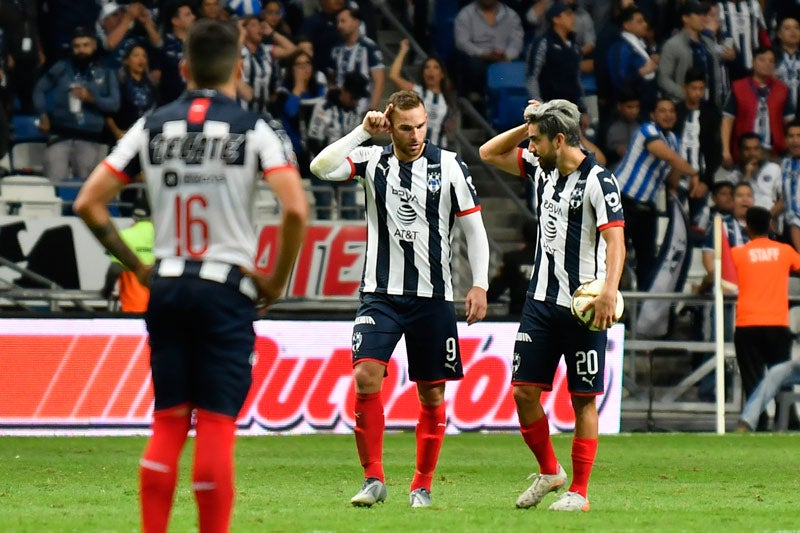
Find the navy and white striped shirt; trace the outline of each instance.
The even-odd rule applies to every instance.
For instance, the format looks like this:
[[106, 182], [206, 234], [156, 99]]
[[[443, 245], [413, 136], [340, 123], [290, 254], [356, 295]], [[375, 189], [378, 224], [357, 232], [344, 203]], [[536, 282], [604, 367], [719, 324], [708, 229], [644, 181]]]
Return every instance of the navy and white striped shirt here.
[[273, 55], [273, 45], [259, 44], [254, 53], [246, 46], [242, 47], [241, 54], [243, 65], [242, 80], [253, 89], [253, 97], [251, 101], [243, 103], [243, 108], [256, 112], [267, 112], [267, 107], [271, 100], [271, 95], [276, 92], [281, 83], [281, 72], [277, 61]]
[[783, 196], [785, 200], [785, 217], [786, 223], [792, 225], [800, 227], [800, 158], [785, 157], [781, 164], [781, 169], [783, 189]]
[[645, 203], [650, 203], [654, 201], [659, 188], [671, 169], [670, 164], [647, 151], [647, 145], [651, 142], [658, 140], [664, 141], [673, 151], [679, 152], [679, 141], [676, 135], [670, 131], [664, 131], [651, 121], [642, 125], [632, 138], [627, 151], [615, 172], [621, 188], [622, 194], [638, 202]]
[[361, 292], [426, 297], [453, 301], [451, 265], [451, 232], [455, 219], [480, 210], [480, 204], [467, 166], [457, 154], [427, 143], [420, 158], [408, 163], [399, 161], [393, 153], [393, 145], [360, 147], [352, 151], [347, 159], [351, 166], [350, 179], [357, 177], [364, 185], [367, 197], [367, 252], [361, 288]]
[[445, 131], [445, 124], [448, 112], [448, 105], [446, 100], [444, 94], [434, 92], [415, 83], [412, 90], [419, 95], [423, 101], [425, 109], [428, 115], [427, 132], [426, 138], [432, 143], [443, 148], [447, 148], [447, 139]]
[[[726, 213], [722, 215], [721, 225], [731, 247], [740, 246], [749, 242], [749, 238], [745, 229], [745, 225], [734, 217], [733, 213]], [[708, 225], [702, 249], [705, 252], [714, 252], [714, 223]]]
[[594, 279], [606, 279], [606, 243], [600, 234], [606, 228], [625, 225], [619, 187], [614, 174], [596, 162], [589, 154], [573, 173], [561, 177], [557, 169], [547, 173], [538, 164], [538, 160], [530, 151], [520, 148], [518, 154], [521, 176], [527, 176], [533, 180], [533, 204], [539, 220], [538, 236], [532, 277], [530, 282], [529, 291], [535, 300], [551, 302], [569, 308], [573, 292], [581, 283]]
[[377, 44], [367, 37], [361, 35], [353, 46], [341, 45], [334, 47], [331, 51], [331, 64], [334, 71], [334, 84], [339, 87], [343, 86], [345, 75], [350, 72], [357, 72], [370, 82], [368, 91], [372, 92], [374, 87], [371, 74], [372, 70], [385, 68], [382, 53]]
[[743, 64], [747, 69], [751, 69], [753, 65], [753, 50], [759, 46], [759, 30], [767, 30], [766, 22], [758, 0], [743, 0], [739, 1], [727, 0], [718, 3], [718, 12], [721, 24], [720, 31], [729, 34], [734, 39], [735, 49], [742, 57]]

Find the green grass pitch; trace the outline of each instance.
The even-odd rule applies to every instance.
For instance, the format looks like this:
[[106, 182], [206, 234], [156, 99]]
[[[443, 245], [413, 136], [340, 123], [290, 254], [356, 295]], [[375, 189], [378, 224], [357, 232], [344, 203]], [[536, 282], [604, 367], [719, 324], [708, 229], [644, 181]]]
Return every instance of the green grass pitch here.
[[[408, 486], [414, 469], [414, 437], [412, 433], [387, 434], [384, 455], [389, 495], [386, 503], [369, 508], [352, 508], [348, 499], [359, 490], [362, 478], [352, 435], [279, 436], [239, 438], [236, 452], [237, 491], [232, 530], [241, 532], [402, 531], [532, 531], [540, 528], [557, 531], [770, 531], [800, 529], [800, 435], [782, 434], [734, 435], [680, 434], [638, 434], [601, 437], [589, 493], [592, 509], [589, 513], [553, 513], [546, 508], [556, 497], [549, 494], [539, 509], [517, 510], [514, 505], [517, 495], [529, 485], [525, 477], [538, 468], [518, 434], [466, 434], [446, 437], [432, 492], [434, 507], [427, 509], [410, 509], [408, 502]], [[0, 532], [138, 531], [137, 462], [145, 442], [143, 438], [4, 438], [0, 438]], [[194, 504], [189, 482], [190, 454], [185, 452], [170, 532], [196, 531]], [[553, 440], [558, 457], [570, 474], [570, 435], [556, 435]]]

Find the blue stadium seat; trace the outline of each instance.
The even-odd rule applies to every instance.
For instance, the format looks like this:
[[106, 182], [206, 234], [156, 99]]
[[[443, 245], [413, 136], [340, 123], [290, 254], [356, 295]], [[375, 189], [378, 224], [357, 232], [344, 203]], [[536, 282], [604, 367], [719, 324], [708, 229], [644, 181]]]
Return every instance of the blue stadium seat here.
[[522, 115], [529, 98], [525, 84], [526, 63], [522, 61], [514, 61], [503, 63], [494, 63], [489, 66], [487, 72], [487, 79], [488, 117], [492, 125], [499, 130], [504, 130], [523, 122]]
[[12, 118], [11, 145], [26, 142], [47, 142], [47, 136], [39, 130], [37, 124], [38, 116], [33, 115], [15, 114]]

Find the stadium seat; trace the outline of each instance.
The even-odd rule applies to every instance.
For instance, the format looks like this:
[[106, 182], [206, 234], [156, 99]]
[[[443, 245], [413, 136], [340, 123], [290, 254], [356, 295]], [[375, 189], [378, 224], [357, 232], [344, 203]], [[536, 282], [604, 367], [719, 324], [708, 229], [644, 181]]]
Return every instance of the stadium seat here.
[[44, 155], [47, 143], [31, 141], [12, 144], [9, 154], [9, 161], [11, 172], [38, 175], [44, 174]]
[[504, 130], [522, 123], [522, 115], [529, 99], [525, 83], [525, 77], [526, 63], [521, 61], [491, 64], [487, 71], [487, 78], [488, 116], [491, 123], [497, 130]]
[[56, 194], [55, 186], [46, 178], [39, 176], [28, 176], [12, 175], [0, 179], [0, 202], [4, 207], [4, 214], [14, 214], [27, 217], [48, 216], [60, 216], [62, 207], [62, 201]]
[[47, 136], [38, 127], [38, 115], [27, 115], [17, 114], [12, 117], [11, 143], [14, 144], [26, 142], [46, 142]]

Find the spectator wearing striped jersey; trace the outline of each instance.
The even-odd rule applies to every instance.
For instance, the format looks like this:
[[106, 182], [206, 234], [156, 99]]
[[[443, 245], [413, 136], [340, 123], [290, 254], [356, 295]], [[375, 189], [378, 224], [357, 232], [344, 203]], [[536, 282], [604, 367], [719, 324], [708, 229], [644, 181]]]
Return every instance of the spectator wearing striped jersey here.
[[739, 162], [738, 141], [745, 132], [756, 132], [760, 138], [762, 145], [774, 156], [778, 156], [785, 150], [784, 127], [786, 123], [793, 119], [795, 111], [790, 99], [787, 86], [775, 76], [775, 53], [771, 48], [761, 47], [754, 51], [752, 76], [734, 81], [731, 92], [723, 110], [721, 133], [723, 165], [728, 168]]
[[359, 101], [358, 110], [362, 112], [378, 109], [385, 85], [385, 69], [382, 52], [374, 40], [360, 34], [361, 16], [359, 8], [354, 5], [349, 5], [339, 11], [336, 17], [337, 27], [343, 43], [336, 46], [330, 51], [331, 74], [332, 84], [341, 87], [347, 74], [351, 72], [357, 72], [370, 81], [369, 88], [369, 98], [365, 98]]
[[[355, 430], [357, 447], [365, 478], [362, 490], [350, 500], [354, 506], [370, 506], [387, 498], [382, 455], [384, 421], [381, 386], [390, 357], [401, 335], [405, 336], [411, 381], [416, 382], [420, 406], [417, 439], [416, 470], [409, 489], [411, 507], [430, 507], [430, 492], [446, 425], [444, 397], [446, 381], [463, 378], [458, 340], [451, 261], [452, 228], [456, 219], [466, 238], [472, 286], [467, 293], [464, 308], [468, 325], [480, 321], [486, 316], [489, 250], [478, 198], [467, 166], [455, 153], [444, 150], [426, 141], [426, 109], [418, 94], [401, 90], [391, 95], [385, 112], [370, 111], [354, 130], [324, 149], [311, 163], [311, 170], [322, 179], [341, 181], [358, 178], [365, 187], [368, 233], [366, 259], [361, 288], [361, 302], [353, 331], [352, 350], [356, 391]], [[358, 146], [378, 133], [389, 133], [392, 143], [387, 146]]]
[[[563, 354], [567, 369], [567, 379], [576, 421], [571, 455], [573, 480], [568, 490], [548, 508], [557, 511], [589, 511], [588, 485], [597, 450], [598, 440], [596, 397], [604, 393], [604, 370], [607, 329], [612, 325], [619, 283], [625, 259], [624, 216], [616, 177], [580, 147], [580, 113], [576, 105], [563, 99], [540, 104], [534, 100], [524, 111], [525, 123], [498, 135], [480, 147], [480, 155], [484, 161], [506, 172], [533, 179], [534, 205], [539, 223], [539, 233], [533, 272], [514, 348], [512, 383], [522, 437], [538, 462], [540, 471], [531, 487], [520, 495], [516, 503], [518, 509], [537, 506], [548, 493], [566, 486], [567, 474], [556, 458], [549, 434], [549, 423], [541, 402], [541, 393], [551, 390], [556, 369]], [[570, 312], [571, 295], [580, 284], [595, 278], [605, 280], [603, 291], [588, 305], [594, 309], [593, 331], [575, 321]], [[529, 149], [518, 148], [527, 139]]]
[[277, 91], [281, 84], [282, 77], [279, 60], [288, 57], [296, 50], [296, 46], [287, 38], [276, 32], [266, 25], [275, 44], [264, 44], [264, 28], [256, 16], [248, 15], [239, 20], [243, 31], [244, 39], [241, 51], [243, 62], [242, 78], [239, 82], [237, 89], [238, 94], [245, 108], [252, 111], [263, 113], [272, 111], [273, 104], [277, 97]]
[[787, 155], [783, 159], [781, 163], [781, 169], [783, 189], [783, 196], [786, 210], [785, 215], [785, 239], [794, 246], [796, 250], [800, 251], [800, 121], [791, 121], [786, 128]]
[[400, 41], [399, 51], [391, 66], [389, 76], [391, 81], [401, 90], [413, 91], [421, 96], [428, 114], [427, 139], [431, 142], [443, 148], [447, 148], [447, 130], [453, 128], [451, 118], [448, 114], [453, 99], [451, 94], [449, 81], [444, 64], [437, 57], [428, 57], [422, 62], [417, 80], [413, 81], [405, 79], [402, 74], [402, 66], [409, 49], [409, 42], [406, 38]]
[[627, 240], [635, 252], [637, 283], [638, 290], [647, 290], [656, 257], [656, 232], [657, 214], [655, 204], [656, 195], [665, 181], [669, 189], [676, 189], [682, 175], [690, 176], [688, 187], [690, 198], [703, 198], [709, 189], [700, 179], [699, 172], [680, 156], [678, 137], [671, 131], [676, 122], [675, 104], [669, 98], [660, 98], [651, 113], [651, 121], [644, 123], [634, 135], [627, 151], [616, 171], [622, 192], [622, 200], [626, 222], [625, 228]]
[[[317, 155], [327, 146], [343, 137], [361, 122], [363, 115], [357, 108], [360, 101], [369, 94], [366, 79], [359, 72], [351, 72], [345, 76], [343, 87], [330, 89], [323, 101], [318, 101], [314, 107], [308, 124], [307, 145], [311, 154]], [[315, 198], [316, 215], [318, 219], [334, 219], [334, 194], [339, 210], [340, 218], [350, 220], [362, 219], [362, 213], [356, 205], [355, 188], [353, 183], [336, 181], [332, 183], [312, 174], [313, 193]]]
[[776, 63], [775, 76], [786, 84], [789, 91], [789, 99], [794, 107], [796, 118], [800, 102], [800, 23], [796, 18], [787, 17], [781, 21], [777, 34], [778, 42], [775, 48], [776, 56]]
[[770, 47], [771, 43], [761, 5], [760, 0], [724, 0], [716, 3], [719, 7], [720, 30], [732, 37], [736, 55], [731, 68], [731, 79], [735, 81], [747, 76], [749, 70], [754, 68], [755, 50], [764, 47]]
[[[732, 170], [726, 179], [735, 184], [742, 182], [749, 182], [753, 190], [754, 205], [767, 209], [772, 215], [773, 221], [777, 222], [778, 217], [783, 213], [784, 207], [781, 168], [778, 164], [768, 160], [758, 135], [751, 131], [742, 135], [739, 140], [739, 148], [741, 164]], [[779, 234], [781, 229], [779, 225], [773, 225], [772, 229]]]
[[[98, 241], [152, 291], [145, 316], [151, 351], [150, 363], [154, 397], [152, 434], [140, 462], [139, 477], [142, 531], [167, 532], [178, 475], [179, 460], [194, 419], [196, 434], [191, 478], [201, 531], [226, 532], [230, 527], [234, 498], [234, 448], [237, 417], [250, 388], [257, 300], [268, 306], [282, 295], [302, 242], [309, 210], [289, 143], [259, 115], [242, 109], [234, 99], [241, 66], [239, 32], [233, 23], [204, 19], [191, 26], [186, 43], [186, 59], [181, 68], [193, 91], [141, 119], [126, 133], [109, 156], [92, 173], [73, 205]], [[155, 266], [148, 266], [125, 244], [111, 219], [107, 205], [130, 179], [142, 171], [153, 213]], [[267, 181], [281, 204], [282, 218], [276, 264], [271, 276], [255, 270], [256, 239], [251, 202], [260, 180]]]

